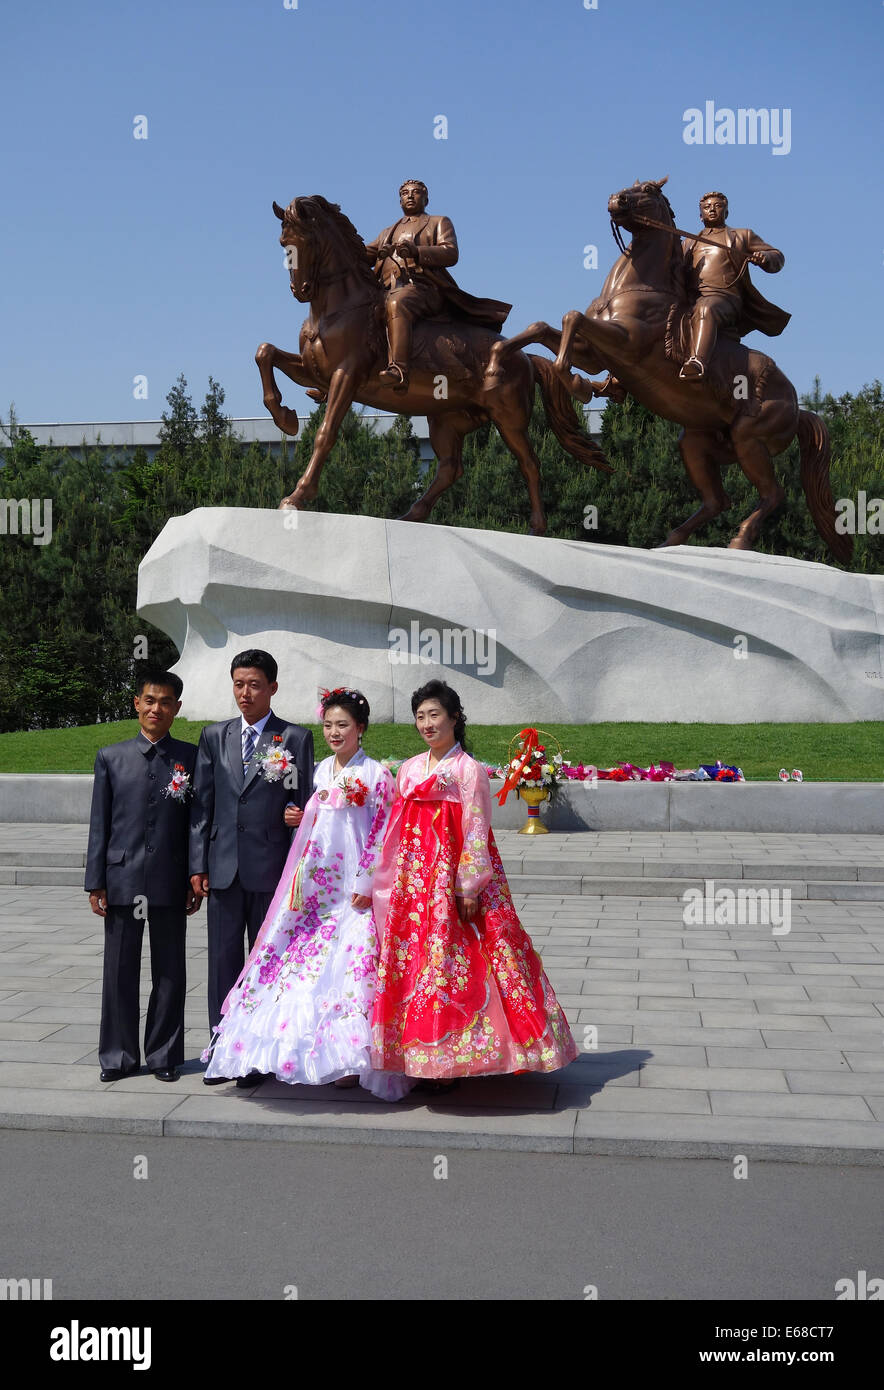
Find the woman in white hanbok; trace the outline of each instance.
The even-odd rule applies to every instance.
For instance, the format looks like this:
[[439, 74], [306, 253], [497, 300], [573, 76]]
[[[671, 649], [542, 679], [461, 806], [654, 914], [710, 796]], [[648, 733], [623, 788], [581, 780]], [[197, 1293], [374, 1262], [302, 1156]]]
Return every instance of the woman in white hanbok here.
[[414, 1084], [404, 1076], [371, 1068], [371, 1012], [377, 977], [378, 943], [371, 907], [372, 879], [394, 797], [394, 783], [388, 769], [365, 754], [360, 742], [369, 720], [369, 704], [361, 692], [342, 688], [322, 695], [323, 736], [333, 752], [315, 768], [314, 792], [307, 805], [271, 905], [242, 973], [222, 1006], [222, 1020], [204, 1057], [209, 1059], [205, 1077], [235, 1078], [258, 1072], [291, 1083], [353, 1085], [358, 1083], [383, 1099], [400, 1099]]

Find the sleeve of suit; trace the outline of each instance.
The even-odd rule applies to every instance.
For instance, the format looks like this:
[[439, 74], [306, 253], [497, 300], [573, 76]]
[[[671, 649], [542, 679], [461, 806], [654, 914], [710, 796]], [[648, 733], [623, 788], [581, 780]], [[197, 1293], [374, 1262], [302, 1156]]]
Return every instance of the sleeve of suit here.
[[190, 818], [189, 847], [189, 875], [207, 874], [209, 836], [214, 813], [214, 762], [204, 729], [199, 738], [193, 777], [193, 793]]
[[781, 270], [785, 262], [784, 254], [776, 248], [766, 243], [751, 230], [747, 229], [746, 233], [749, 253], [760, 251], [766, 253], [774, 263], [764, 268], [772, 273]]
[[459, 256], [458, 245], [453, 225], [447, 217], [441, 217], [438, 225], [434, 244], [419, 244], [419, 265], [431, 267], [448, 267], [457, 263]]
[[296, 763], [298, 778], [295, 799], [295, 804], [302, 809], [305, 807], [313, 792], [314, 772], [314, 747], [312, 734], [308, 729], [304, 734], [297, 754]]
[[106, 857], [108, 841], [110, 836], [112, 793], [108, 772], [102, 750], [98, 751], [95, 761], [86, 867], [85, 872], [85, 890], [91, 892], [106, 889]]

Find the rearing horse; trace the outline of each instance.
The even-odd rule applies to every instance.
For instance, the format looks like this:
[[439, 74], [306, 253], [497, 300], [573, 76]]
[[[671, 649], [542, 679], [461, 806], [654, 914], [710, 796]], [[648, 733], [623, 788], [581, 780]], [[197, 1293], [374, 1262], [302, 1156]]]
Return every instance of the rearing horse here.
[[463, 437], [491, 420], [518, 462], [530, 494], [530, 533], [543, 534], [547, 528], [541, 496], [539, 463], [528, 436], [536, 383], [540, 386], [544, 408], [557, 439], [577, 461], [612, 472], [601, 450], [580, 430], [570, 396], [551, 362], [535, 355], [513, 352], [502, 370], [486, 377], [493, 346], [503, 340], [493, 330], [455, 319], [424, 320], [415, 325], [410, 387], [404, 394], [376, 379], [386, 360], [382, 288], [375, 277], [361, 237], [339, 207], [316, 195], [297, 198], [284, 210], [273, 202], [274, 213], [282, 221], [281, 244], [287, 248], [292, 294], [311, 308], [300, 332], [300, 353], [289, 353], [263, 342], [255, 353], [264, 389], [263, 401], [281, 431], [296, 436], [300, 424], [294, 410], [284, 406], [274, 375], [275, 367], [328, 403], [307, 467], [291, 495], [283, 499], [281, 507], [302, 508], [316, 497], [323, 465], [335, 442], [343, 419], [354, 400], [382, 410], [428, 416], [430, 441], [438, 462], [435, 479], [402, 519], [426, 521], [437, 498], [461, 476]]
[[[572, 362], [587, 371], [609, 370], [621, 387], [658, 415], [684, 426], [678, 443], [687, 472], [701, 496], [702, 506], [669, 534], [663, 545], [678, 545], [731, 505], [721, 481], [721, 467], [736, 461], [761, 495], [759, 505], [741, 524], [729, 547], [751, 549], [764, 522], [786, 499], [771, 462], [798, 434], [801, 480], [814, 525], [835, 559], [848, 565], [852, 554], [853, 538], [835, 531], [836, 514], [829, 479], [829, 437], [824, 423], [816, 414], [799, 408], [795, 389], [769, 356], [721, 335], [706, 378], [700, 382], [680, 380], [681, 340], [691, 313], [685, 292], [683, 252], [669, 201], [662, 192], [663, 180], [638, 183], [611, 196], [607, 206], [621, 251], [598, 297], [583, 314], [575, 310], [565, 314], [561, 334], [542, 321], [495, 347], [493, 368], [505, 369], [509, 353], [537, 341], [556, 354], [556, 368], [573, 396], [584, 401], [592, 398], [592, 384], [570, 370]], [[626, 248], [617, 230], [620, 226], [633, 234]]]

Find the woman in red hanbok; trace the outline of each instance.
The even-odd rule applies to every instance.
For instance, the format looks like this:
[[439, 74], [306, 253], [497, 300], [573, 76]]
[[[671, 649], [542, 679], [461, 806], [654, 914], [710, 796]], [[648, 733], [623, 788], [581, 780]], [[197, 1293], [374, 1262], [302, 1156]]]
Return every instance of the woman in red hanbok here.
[[554, 1070], [566, 1066], [578, 1054], [569, 1026], [529, 938], [518, 919], [491, 828], [491, 799], [487, 773], [462, 747], [465, 719], [457, 694], [443, 681], [431, 681], [411, 697], [416, 726], [429, 751], [406, 761], [399, 770], [395, 800], [373, 886], [373, 905], [380, 941], [377, 988], [372, 1015], [372, 1066], [436, 1081], [435, 1090], [463, 1076]]

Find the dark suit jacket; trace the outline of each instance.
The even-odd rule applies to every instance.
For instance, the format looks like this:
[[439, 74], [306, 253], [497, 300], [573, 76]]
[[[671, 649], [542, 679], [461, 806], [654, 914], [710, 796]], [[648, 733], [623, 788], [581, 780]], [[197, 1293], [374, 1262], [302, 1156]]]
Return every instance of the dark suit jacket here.
[[[276, 888], [290, 847], [291, 831], [284, 823], [285, 806], [291, 801], [303, 808], [312, 793], [314, 766], [312, 734], [301, 726], [284, 722], [271, 712], [244, 779], [242, 768], [242, 723], [240, 717], [208, 726], [202, 731], [197, 752], [190, 834], [190, 874], [208, 874], [210, 889], [228, 888], [238, 872], [243, 889], [250, 892], [272, 892]], [[272, 747], [273, 735], [281, 735], [283, 746], [294, 755], [297, 772], [297, 788], [287, 786], [284, 779], [270, 783], [260, 775], [259, 758]]]
[[[424, 213], [411, 228], [411, 237], [419, 248], [419, 262], [414, 269], [415, 281], [426, 280], [435, 285], [445, 297], [450, 313], [499, 330], [510, 311], [511, 305], [491, 299], [484, 299], [469, 294], [458, 286], [447, 267], [456, 264], [459, 254], [456, 236], [451, 220], [444, 216], [432, 216]], [[387, 289], [399, 272], [391, 257], [378, 262], [377, 255], [380, 244], [391, 241], [401, 219], [383, 230], [375, 241], [366, 246], [367, 254], [377, 262], [375, 268]]]
[[190, 798], [182, 802], [163, 794], [178, 763], [193, 779], [197, 747], [167, 735], [148, 758], [152, 745], [140, 734], [135, 738], [100, 749], [96, 757], [85, 880], [86, 891], [106, 890], [110, 906], [131, 906], [138, 895], [146, 896], [149, 905], [184, 908], [189, 886], [187, 853]]

